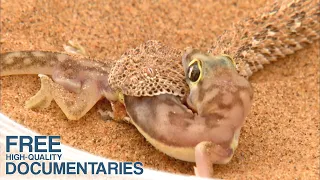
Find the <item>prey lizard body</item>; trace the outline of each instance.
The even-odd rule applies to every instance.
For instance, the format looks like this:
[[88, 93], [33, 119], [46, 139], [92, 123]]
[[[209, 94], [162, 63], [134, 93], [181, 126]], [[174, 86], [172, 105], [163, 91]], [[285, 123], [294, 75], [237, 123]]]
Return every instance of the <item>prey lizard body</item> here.
[[[106, 97], [109, 101], [116, 101], [117, 99], [116, 95], [112, 92], [108, 83], [108, 76], [111, 68], [108, 64], [90, 59], [86, 57], [63, 53], [39, 51], [34, 51], [30, 52], [19, 52], [5, 53], [1, 55], [1, 76], [4, 76], [14, 74], [42, 74], [51, 75], [54, 82], [50, 79], [44, 78], [42, 81], [42, 87], [40, 91], [26, 103], [26, 107], [31, 108], [35, 108], [40, 107], [44, 108], [49, 106], [52, 100], [54, 99], [67, 117], [68, 119], [75, 120], [80, 118], [90, 110], [102, 96]], [[64, 97], [63, 92], [67, 90], [76, 92], [77, 96], [75, 100], [70, 101]]]
[[[244, 77], [248, 77], [268, 63], [277, 59], [293, 53], [318, 39], [320, 35], [318, 2], [312, 1], [297, 0], [278, 2], [253, 18], [249, 18], [236, 24], [233, 30], [225, 33], [220, 38], [209, 50], [209, 54], [188, 49], [182, 57], [183, 64], [181, 61], [181, 51], [170, 48], [155, 41], [150, 41], [125, 53], [121, 58], [111, 65], [84, 57], [61, 53], [43, 52], [14, 52], [1, 54], [1, 76], [17, 74], [45, 74], [52, 75], [53, 81], [45, 75], [41, 75], [41, 90], [25, 104], [29, 107], [47, 107], [53, 98], [69, 119], [79, 119], [103, 96], [113, 102], [125, 103], [126, 111], [131, 118], [130, 122], [158, 149], [173, 157], [188, 161], [196, 161], [197, 166], [196, 173], [201, 176], [212, 176], [212, 163], [225, 163], [230, 160], [236, 148], [241, 127], [250, 108], [252, 96], [251, 86]], [[76, 92], [76, 98], [71, 101], [63, 96], [63, 92], [67, 89]], [[176, 136], [172, 132], [174, 127], [180, 128], [181, 134]], [[232, 64], [232, 58], [224, 55], [220, 56], [212, 56], [211, 54], [230, 54], [236, 63]], [[161, 124], [158, 126], [152, 126], [150, 119]], [[123, 117], [125, 113], [120, 113], [119, 117]], [[185, 99], [187, 107], [182, 104]]]

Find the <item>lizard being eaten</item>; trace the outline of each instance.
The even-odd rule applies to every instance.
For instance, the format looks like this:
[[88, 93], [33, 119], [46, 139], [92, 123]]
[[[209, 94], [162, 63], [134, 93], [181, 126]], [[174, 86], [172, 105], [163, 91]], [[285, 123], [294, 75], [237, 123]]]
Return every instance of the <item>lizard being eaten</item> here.
[[[197, 166], [196, 173], [200, 176], [212, 176], [212, 170], [211, 163], [225, 163], [230, 160], [237, 145], [241, 127], [250, 108], [252, 96], [252, 89], [246, 78], [262, 68], [264, 64], [293, 53], [318, 39], [320, 34], [319, 19], [319, 9], [316, 1], [308, 1], [298, 0], [277, 2], [255, 17], [245, 19], [234, 26], [233, 30], [225, 32], [210, 49], [207, 54], [196, 50], [187, 49], [181, 60], [181, 51], [165, 46], [156, 41], [150, 41], [126, 52], [122, 57], [113, 64], [109, 64], [79, 55], [73, 55], [64, 53], [39, 51], [23, 52], [10, 52], [1, 54], [1, 76], [20, 74], [40, 74], [41, 90], [25, 104], [28, 108], [45, 107], [54, 99], [69, 119], [74, 120], [78, 119], [88, 112], [101, 97], [105, 97], [112, 102], [114, 111], [113, 117], [117, 120], [125, 119], [126, 113], [132, 118], [128, 120], [135, 125], [142, 134], [158, 149], [175, 158], [190, 161], [196, 161]], [[64, 95], [68, 90], [76, 93], [74, 98], [68, 98]], [[225, 55], [212, 56], [220, 53], [233, 55], [232, 57]], [[189, 138], [180, 140], [183, 136]], [[52, 75], [52, 79], [45, 75]], [[182, 133], [181, 129], [187, 130]]]
[[[208, 53], [203, 53], [197, 50], [189, 48], [182, 57], [182, 66], [188, 87], [186, 97], [176, 95], [172, 92], [162, 93], [151, 96], [137, 96], [121, 94], [121, 101], [125, 107], [124, 114], [128, 114], [130, 118], [123, 116], [123, 120], [131, 122], [151, 144], [161, 151], [175, 158], [186, 161], [196, 161], [197, 167], [195, 171], [197, 175], [205, 177], [213, 177], [211, 163], [226, 163], [230, 161], [237, 146], [241, 128], [250, 109], [253, 93], [251, 86], [247, 79], [238, 74], [234, 61], [227, 55], [214, 56]], [[26, 102], [27, 107], [48, 107], [53, 98], [70, 119], [76, 119], [72, 112], [81, 112], [88, 111], [103, 95], [110, 101], [116, 101], [120, 93], [116, 92], [108, 83], [110, 69], [107, 64], [98, 61], [81, 59], [81, 56], [60, 53], [34, 51], [30, 52], [14, 52], [1, 55], [2, 75], [38, 73], [41, 80], [41, 88], [36, 95]], [[76, 99], [68, 98], [64, 95], [67, 90], [75, 92]], [[148, 41], [148, 45], [161, 44], [154, 41]], [[51, 74], [54, 81], [45, 74]]]

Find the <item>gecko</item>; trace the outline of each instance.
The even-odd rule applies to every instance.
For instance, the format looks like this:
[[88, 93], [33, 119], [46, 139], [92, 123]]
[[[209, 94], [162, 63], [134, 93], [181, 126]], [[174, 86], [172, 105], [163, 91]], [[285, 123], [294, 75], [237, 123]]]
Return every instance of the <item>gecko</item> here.
[[[227, 55], [214, 56], [191, 48], [186, 50], [182, 58], [184, 73], [189, 90], [185, 99], [173, 93], [161, 94], [150, 96], [143, 96], [121, 95], [121, 101], [125, 108], [124, 112], [127, 116], [122, 119], [134, 125], [138, 130], [154, 147], [167, 154], [180, 160], [197, 162], [196, 175], [204, 177], [212, 177], [212, 170], [208, 164], [212, 162], [217, 163], [226, 163], [230, 161], [237, 146], [241, 128], [252, 104], [253, 91], [249, 81], [238, 73], [233, 59]], [[104, 96], [110, 101], [114, 101], [118, 98], [108, 82], [109, 65], [102, 62], [85, 60], [80, 56], [55, 52], [33, 51], [29, 52], [17, 52], [1, 54], [1, 59], [3, 70], [1, 75], [9, 74], [7, 70], [11, 66], [22, 66], [16, 73], [26, 74], [34, 72], [34, 67], [42, 63], [48, 67], [37, 68], [41, 82], [41, 88], [36, 95], [26, 102], [26, 107], [48, 107], [53, 98], [62, 109], [83, 108], [89, 108], [83, 104], [95, 103], [91, 98]], [[84, 85], [79, 86], [71, 81], [66, 83], [65, 79], [61, 78], [60, 73], [67, 74], [70, 67], [74, 73], [77, 69], [78, 76], [91, 77], [84, 80]], [[75, 99], [65, 98], [65, 92], [69, 90], [78, 95]], [[161, 44], [156, 41], [149, 41], [148, 44]], [[49, 76], [40, 73], [50, 74], [55, 79], [55, 83]], [[15, 61], [8, 65], [8, 58]], [[210, 161], [206, 161], [206, 156], [210, 156]], [[30, 64], [31, 68], [27, 68], [26, 64]], [[81, 105], [77, 101], [86, 102]]]
[[[319, 3], [315, 1], [291, 0], [277, 1], [269, 7], [264, 8], [255, 15], [235, 24], [233, 29], [224, 33], [209, 49], [207, 54], [191, 49], [187, 50], [182, 58], [183, 66], [172, 63], [167, 63], [168, 68], [173, 64], [176, 71], [185, 72], [185, 77], [179, 81], [186, 80], [189, 89], [180, 88], [180, 94], [187, 92], [186, 103], [171, 94], [165, 94], [150, 97], [146, 95], [139, 98], [140, 92], [136, 90], [134, 96], [125, 96], [125, 105], [132, 122], [151, 144], [164, 153], [175, 158], [186, 161], [196, 162], [195, 174], [202, 177], [214, 177], [212, 164], [223, 164], [229, 162], [237, 147], [241, 128], [245, 119], [239, 117], [234, 121], [229, 117], [236, 114], [229, 109], [221, 106], [223, 95], [216, 95], [215, 93], [228, 89], [229, 85], [235, 85], [240, 82], [247, 82], [242, 79], [237, 82], [230, 79], [228, 85], [221, 83], [219, 88], [211, 89], [207, 92], [199, 92], [206, 85], [198, 82], [205, 82], [212, 85], [223, 79], [218, 74], [214, 74], [215, 68], [204, 62], [214, 62], [220, 59], [221, 64], [217, 63], [220, 69], [227, 61], [224, 56], [211, 57], [212, 54], [227, 54], [231, 55], [239, 75], [247, 79], [254, 73], [262, 69], [267, 64], [294, 53], [319, 39], [320, 35], [320, 14]], [[131, 81], [122, 84], [127, 78], [120, 75], [128, 69], [134, 68], [135, 62], [143, 63], [139, 59], [154, 59], [154, 55], [147, 55], [155, 51], [160, 52], [157, 57], [162, 57], [162, 63], [169, 59], [168, 54], [173, 55], [177, 54], [175, 50], [164, 47], [156, 42], [148, 42], [154, 44], [155, 48], [148, 49], [148, 43], [140, 46], [136, 51], [135, 56], [127, 57], [122, 60], [117, 61], [115, 66], [119, 73], [113, 73], [118, 76], [111, 77], [111, 82], [126, 93], [136, 89], [137, 83], [141, 85], [146, 81]], [[201, 63], [197, 64], [198, 74], [205, 73], [204, 77], [198, 77], [197, 83], [192, 83], [188, 70], [193, 64], [187, 64], [193, 60]], [[142, 66], [140, 73], [134, 70], [134, 75], [141, 79], [145, 79], [142, 72], [150, 73], [153, 77], [157, 77], [157, 68], [150, 68], [150, 66]], [[251, 88], [247, 85], [244, 92], [249, 97], [240, 111], [245, 115], [252, 101]], [[221, 134], [212, 135], [212, 139], [208, 140], [205, 136], [210, 133], [210, 129]], [[199, 70], [201, 66], [213, 68], [204, 73], [205, 70]], [[223, 136], [225, 143], [217, 143], [220, 139], [219, 135]], [[239, 99], [239, 94], [231, 94], [232, 98]], [[164, 91], [159, 88], [150, 94]], [[206, 123], [200, 121], [201, 117], [207, 118]], [[212, 128], [206, 130], [210, 123], [214, 124]], [[237, 107], [236, 102], [228, 108]], [[203, 98], [199, 98], [204, 94], [210, 94]], [[152, 84], [149, 78], [146, 84]], [[211, 81], [204, 80], [206, 78], [211, 79]], [[216, 96], [222, 98], [218, 100]], [[196, 112], [194, 114], [190, 109]]]
[[[81, 118], [102, 96], [114, 103], [114, 118], [121, 119], [126, 112], [131, 118], [131, 122], [143, 122], [145, 117], [150, 117], [150, 113], [156, 115], [166, 110], [169, 115], [171, 110], [166, 108], [170, 103], [178, 110], [185, 112], [176, 117], [184, 121], [188, 119], [183, 115], [193, 115], [194, 118], [202, 115], [216, 121], [217, 117], [212, 116], [211, 112], [215, 102], [202, 107], [202, 101], [192, 100], [195, 96], [196, 89], [201, 88], [200, 84], [193, 84], [187, 81], [185, 71], [189, 68], [183, 67], [181, 60], [181, 51], [163, 45], [156, 41], [150, 41], [125, 53], [112, 65], [81, 56], [62, 53], [33, 51], [34, 52], [14, 52], [1, 54], [1, 76], [16, 74], [47, 74], [52, 75], [53, 81], [46, 75], [40, 75], [41, 83], [41, 90], [25, 104], [30, 108], [41, 107], [47, 107], [50, 103], [54, 99], [68, 118], [75, 120]], [[224, 33], [209, 50], [209, 54], [202, 53], [201, 58], [196, 58], [198, 62], [204, 62], [202, 59], [208, 56], [212, 59], [220, 59], [220, 62], [228, 62], [234, 60], [234, 65], [240, 76], [248, 78], [255, 72], [263, 68], [263, 65], [290, 54], [319, 39], [319, 12], [317, 1], [299, 1], [289, 1], [277, 2], [255, 17], [246, 19], [236, 24], [232, 30]], [[213, 145], [211, 141], [211, 145], [206, 144], [193, 147], [197, 151], [188, 155], [191, 161], [196, 161], [196, 173], [201, 176], [211, 176], [213, 170], [209, 166], [213, 163], [220, 163], [204, 152], [210, 152]], [[230, 126], [237, 127], [230, 139], [226, 140], [229, 144], [229, 154], [223, 162], [227, 162], [230, 158], [237, 145], [238, 131], [245, 120], [239, 117], [239, 122], [233, 122]], [[140, 111], [134, 107], [139, 103], [142, 107], [149, 103], [163, 105], [164, 109], [150, 108], [152, 111]], [[68, 90], [76, 92], [76, 98], [71, 101], [62, 95]], [[210, 54], [222, 54], [234, 56], [228, 59], [229, 56], [211, 56]], [[173, 154], [169, 154], [176, 158], [186, 160]], [[152, 136], [150, 141], [155, 139], [161, 144], [157, 138]], [[170, 120], [165, 115], [163, 121]], [[206, 109], [207, 111], [199, 112], [199, 109]], [[155, 145], [159, 149], [168, 154], [165, 149], [161, 149]], [[184, 109], [183, 104], [191, 111]], [[121, 105], [125, 105], [126, 109], [122, 109]], [[140, 116], [134, 116], [138, 111]], [[145, 136], [154, 134], [141, 134]], [[134, 125], [139, 129], [140, 125]], [[211, 159], [208, 163], [205, 159]], [[233, 82], [233, 78], [228, 81]]]
[[144, 96], [140, 97], [134, 96], [125, 96], [124, 100], [127, 111], [130, 117], [131, 123], [135, 125], [139, 132], [155, 147], [168, 155], [184, 161], [196, 162], [195, 175], [203, 177], [214, 177], [212, 163], [217, 164], [224, 164], [230, 161], [237, 147], [241, 128], [250, 110], [253, 98], [253, 90], [248, 80], [238, 74], [233, 60], [228, 55], [213, 56], [207, 53], [192, 49], [188, 49], [182, 59], [183, 66], [185, 71], [186, 81], [190, 89], [186, 104], [182, 103], [180, 98], [176, 96], [168, 94], [164, 94], [155, 96]]

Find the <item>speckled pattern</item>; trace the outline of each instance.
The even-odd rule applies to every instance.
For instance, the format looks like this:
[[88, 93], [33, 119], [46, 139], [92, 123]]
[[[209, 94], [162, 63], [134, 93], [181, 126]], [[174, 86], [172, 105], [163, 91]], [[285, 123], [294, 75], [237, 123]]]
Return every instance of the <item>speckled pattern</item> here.
[[[47, 2], [27, 0], [23, 2], [16, 0], [1, 0], [1, 52], [23, 50], [44, 50], [63, 51], [62, 45], [71, 39], [79, 41], [93, 57], [100, 59], [117, 59], [126, 49], [136, 46], [149, 39], [155, 39], [179, 49], [189, 46], [205, 49], [210, 46], [223, 31], [232, 27], [232, 23], [254, 12], [258, 7], [265, 6], [266, 1], [243, 0], [238, 2], [233, 0], [225, 2], [189, 1], [153, 1], [142, 3], [131, 1], [123, 1], [119, 3], [115, 1], [106, 2], [98, 1], [65, 2], [52, 0]], [[227, 165], [213, 165], [216, 177], [231, 179], [317, 179], [319, 175], [319, 75], [319, 42], [292, 56], [280, 60], [254, 75], [251, 79], [255, 91], [253, 108], [242, 131], [239, 147], [232, 161]], [[148, 167], [178, 173], [193, 174], [193, 163], [188, 163], [173, 159], [157, 151], [149, 144], [144, 139], [132, 125], [102, 120], [97, 112], [98, 107], [104, 107], [105, 101], [99, 102], [85, 117], [78, 121], [69, 122], [55, 103], [45, 110], [36, 110], [32, 111], [24, 108], [24, 102], [36, 93], [40, 86], [38, 76], [27, 76], [14, 76], [1, 78], [1, 112], [36, 131], [42, 134], [53, 134], [62, 136], [63, 142], [98, 155], [125, 161], [141, 161]]]

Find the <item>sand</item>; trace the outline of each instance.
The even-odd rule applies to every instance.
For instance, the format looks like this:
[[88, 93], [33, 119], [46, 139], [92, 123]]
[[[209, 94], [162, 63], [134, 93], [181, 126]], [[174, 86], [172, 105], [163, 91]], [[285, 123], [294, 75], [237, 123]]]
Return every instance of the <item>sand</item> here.
[[[133, 1], [125, 1], [118, 3], [114, 1], [109, 2], [84, 0], [80, 2], [52, 1], [47, 2], [27, 0], [23, 2], [19, 0], [1, 0], [1, 52], [23, 50], [44, 50], [63, 51], [62, 45], [71, 39], [79, 41], [86, 49], [92, 57], [105, 60], [115, 60], [128, 48], [137, 46], [147, 40], [155, 39], [176, 48], [191, 46], [205, 49], [210, 46], [223, 31], [232, 27], [232, 23], [254, 12], [257, 8], [265, 5], [266, 1], [262, 0], [258, 1], [249, 0], [221, 2], [193, 1], [153, 1], [141, 3]], [[255, 91], [253, 108], [242, 131], [239, 147], [232, 161], [226, 165], [213, 165], [216, 177], [232, 179], [318, 179], [319, 173], [319, 43], [316, 43], [299, 52], [265, 67], [263, 71], [256, 73], [251, 79]], [[60, 135], [64, 143], [105, 157], [125, 161], [142, 161], [146, 167], [175, 173], [192, 174], [194, 164], [173, 159], [156, 150], [144, 139], [132, 125], [102, 120], [97, 112], [98, 108], [104, 106], [105, 101], [101, 101], [84, 117], [78, 121], [69, 122], [54, 102], [48, 109], [38, 110], [29, 110], [24, 108], [24, 102], [36, 93], [40, 86], [39, 78], [35, 75], [1, 77], [1, 112], [20, 123], [42, 134]]]

